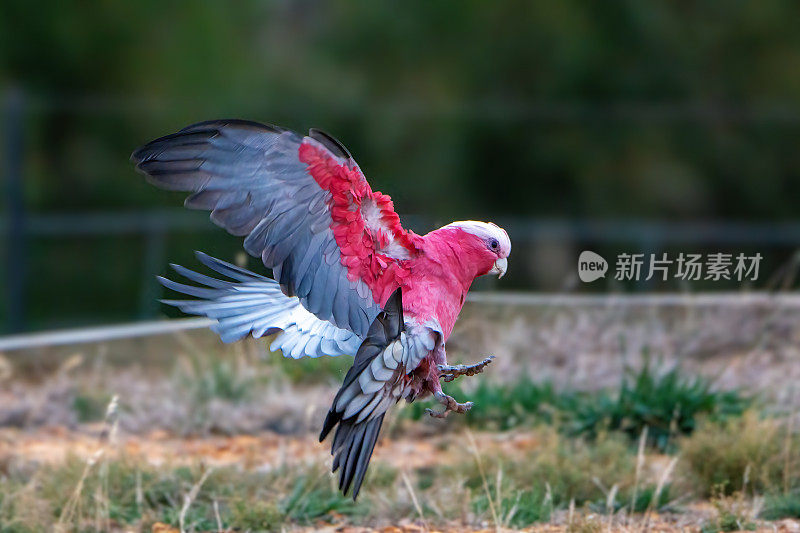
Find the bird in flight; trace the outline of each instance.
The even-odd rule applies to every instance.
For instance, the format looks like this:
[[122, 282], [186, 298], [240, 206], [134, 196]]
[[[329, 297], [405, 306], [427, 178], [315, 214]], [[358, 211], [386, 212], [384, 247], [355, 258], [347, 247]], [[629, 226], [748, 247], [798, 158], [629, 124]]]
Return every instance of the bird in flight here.
[[306, 137], [286, 129], [243, 120], [217, 120], [195, 124], [146, 144], [132, 153], [132, 160], [150, 183], [164, 189], [192, 192], [184, 201], [187, 208], [211, 210], [210, 219], [233, 235], [244, 237], [244, 249], [272, 271], [273, 279], [197, 252], [198, 261], [227, 279], [218, 279], [176, 265], [173, 269], [195, 285], [158, 278], [165, 287], [196, 299], [164, 301], [188, 313], [216, 319], [213, 328], [224, 342], [276, 334], [270, 348], [292, 358], [354, 355], [354, 361], [324, 420], [320, 442], [336, 427], [332, 445], [333, 471], [340, 469], [339, 490], [357, 497], [387, 409], [402, 398], [409, 402], [430, 396], [442, 406], [440, 410], [427, 409], [432, 416], [443, 418], [450, 412], [466, 413], [473, 403], [461, 403], [443, 392], [440, 381], [481, 373], [493, 357], [472, 365], [448, 365], [445, 346], [474, 278], [487, 274], [505, 275], [511, 246], [507, 232], [493, 223], [473, 221], [454, 222], [421, 236], [403, 228], [389, 196], [373, 190], [348, 150], [331, 136], [313, 128]]

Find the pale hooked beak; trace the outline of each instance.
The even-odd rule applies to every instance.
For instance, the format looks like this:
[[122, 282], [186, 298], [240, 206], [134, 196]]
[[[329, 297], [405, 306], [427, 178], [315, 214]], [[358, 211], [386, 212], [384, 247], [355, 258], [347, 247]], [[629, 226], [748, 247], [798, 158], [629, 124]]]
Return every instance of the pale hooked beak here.
[[498, 275], [498, 279], [502, 278], [505, 274], [507, 270], [508, 263], [507, 258], [501, 258], [496, 260], [492, 268], [488, 273], [490, 274], [494, 274]]

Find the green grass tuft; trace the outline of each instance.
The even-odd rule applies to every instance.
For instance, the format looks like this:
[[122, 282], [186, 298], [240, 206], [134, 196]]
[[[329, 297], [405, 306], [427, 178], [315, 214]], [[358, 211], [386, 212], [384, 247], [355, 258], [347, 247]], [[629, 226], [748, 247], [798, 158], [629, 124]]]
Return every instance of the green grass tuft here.
[[82, 392], [75, 395], [72, 402], [72, 408], [79, 422], [83, 423], [100, 421], [104, 419], [106, 413], [106, 409], [111, 398], [108, 394], [89, 392]]
[[760, 514], [760, 517], [767, 520], [775, 520], [787, 518], [791, 518], [796, 519], [800, 518], [800, 491], [795, 490], [784, 494], [776, 494], [770, 495], [765, 498], [763, 510]]
[[229, 527], [235, 530], [250, 531], [272, 531], [279, 530], [284, 521], [284, 515], [273, 503], [260, 501], [248, 502], [241, 500], [237, 500], [231, 506], [231, 512], [230, 519], [228, 523]]
[[195, 356], [187, 358], [188, 364], [178, 376], [178, 383], [185, 388], [194, 402], [203, 404], [215, 399], [220, 399], [236, 403], [241, 402], [249, 398], [258, 382], [257, 377], [239, 366], [242, 362], [224, 358]]
[[710, 380], [701, 376], [685, 377], [677, 366], [666, 372], [659, 372], [646, 357], [645, 363], [637, 373], [628, 369], [614, 398], [606, 394], [598, 394], [589, 401], [578, 402], [576, 413], [572, 420], [572, 430], [574, 434], [593, 436], [601, 429], [624, 432], [633, 440], [638, 439], [646, 426], [648, 429], [648, 443], [663, 451], [668, 451], [674, 436], [692, 434], [701, 418], [707, 418], [717, 422], [740, 416], [751, 403], [750, 399], [735, 391], [714, 391]]
[[[705, 418], [717, 421], [724, 421], [741, 415], [753, 401], [735, 391], [713, 391], [712, 382], [703, 377], [686, 378], [677, 367], [661, 373], [647, 359], [639, 372], [627, 371], [616, 394], [603, 391], [588, 393], [558, 389], [550, 382], [537, 383], [525, 376], [512, 385], [498, 384], [482, 379], [474, 389], [464, 390], [459, 382], [445, 384], [445, 391], [458, 399], [469, 399], [475, 404], [465, 417], [459, 417], [457, 422], [489, 430], [505, 430], [520, 426], [530, 426], [539, 423], [555, 424], [574, 436], [594, 438], [605, 431], [622, 431], [633, 441], [639, 438], [644, 428], [648, 426], [648, 443], [662, 451], [670, 450], [672, 437], [689, 434], [696, 428], [699, 420]], [[403, 411], [403, 416], [419, 419], [425, 416], [426, 402], [416, 402]]]

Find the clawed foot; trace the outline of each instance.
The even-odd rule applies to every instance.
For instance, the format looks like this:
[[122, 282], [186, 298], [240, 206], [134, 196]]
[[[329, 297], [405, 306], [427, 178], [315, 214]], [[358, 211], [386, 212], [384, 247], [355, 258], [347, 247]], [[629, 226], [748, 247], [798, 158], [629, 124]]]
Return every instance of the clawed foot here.
[[[495, 356], [490, 356], [480, 362], [472, 365], [438, 365], [437, 369], [439, 373], [439, 377], [446, 382], [451, 382], [456, 378], [462, 376], [471, 376], [481, 373], [493, 360]], [[425, 410], [429, 415], [436, 418], [445, 418], [450, 412], [454, 412], [462, 414], [468, 412], [473, 405], [473, 402], [458, 403], [454, 398], [439, 391], [434, 394], [434, 399], [439, 403], [443, 405], [444, 409], [437, 412], [430, 408]]]
[[491, 363], [495, 356], [490, 356], [480, 362], [472, 365], [438, 365], [437, 368], [441, 378], [446, 382], [451, 382], [456, 378], [462, 376], [472, 376], [482, 372]]
[[445, 407], [441, 412], [437, 412], [429, 408], [425, 411], [431, 416], [437, 418], [445, 418], [451, 411], [462, 414], [468, 412], [473, 405], [473, 402], [458, 403], [454, 398], [440, 391], [435, 393], [434, 394], [434, 399]]

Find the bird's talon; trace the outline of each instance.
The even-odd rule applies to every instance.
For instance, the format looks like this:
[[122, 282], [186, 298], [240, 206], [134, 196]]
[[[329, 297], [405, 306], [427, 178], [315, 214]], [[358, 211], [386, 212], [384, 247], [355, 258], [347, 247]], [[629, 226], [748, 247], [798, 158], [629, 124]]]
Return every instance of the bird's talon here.
[[446, 382], [451, 382], [456, 378], [462, 376], [472, 376], [483, 372], [486, 367], [491, 363], [495, 356], [489, 356], [477, 364], [469, 365], [437, 365], [437, 368], [440, 378]]
[[441, 412], [434, 411], [433, 409], [427, 407], [426, 411], [431, 417], [443, 419], [444, 418], [446, 418], [449, 412], [447, 409]]
[[455, 412], [461, 414], [467, 413], [474, 405], [471, 401], [463, 403], [459, 403], [452, 397], [441, 392], [434, 393], [434, 399], [445, 407], [440, 413], [427, 407], [426, 412], [431, 416], [437, 418], [444, 418], [451, 412]]

